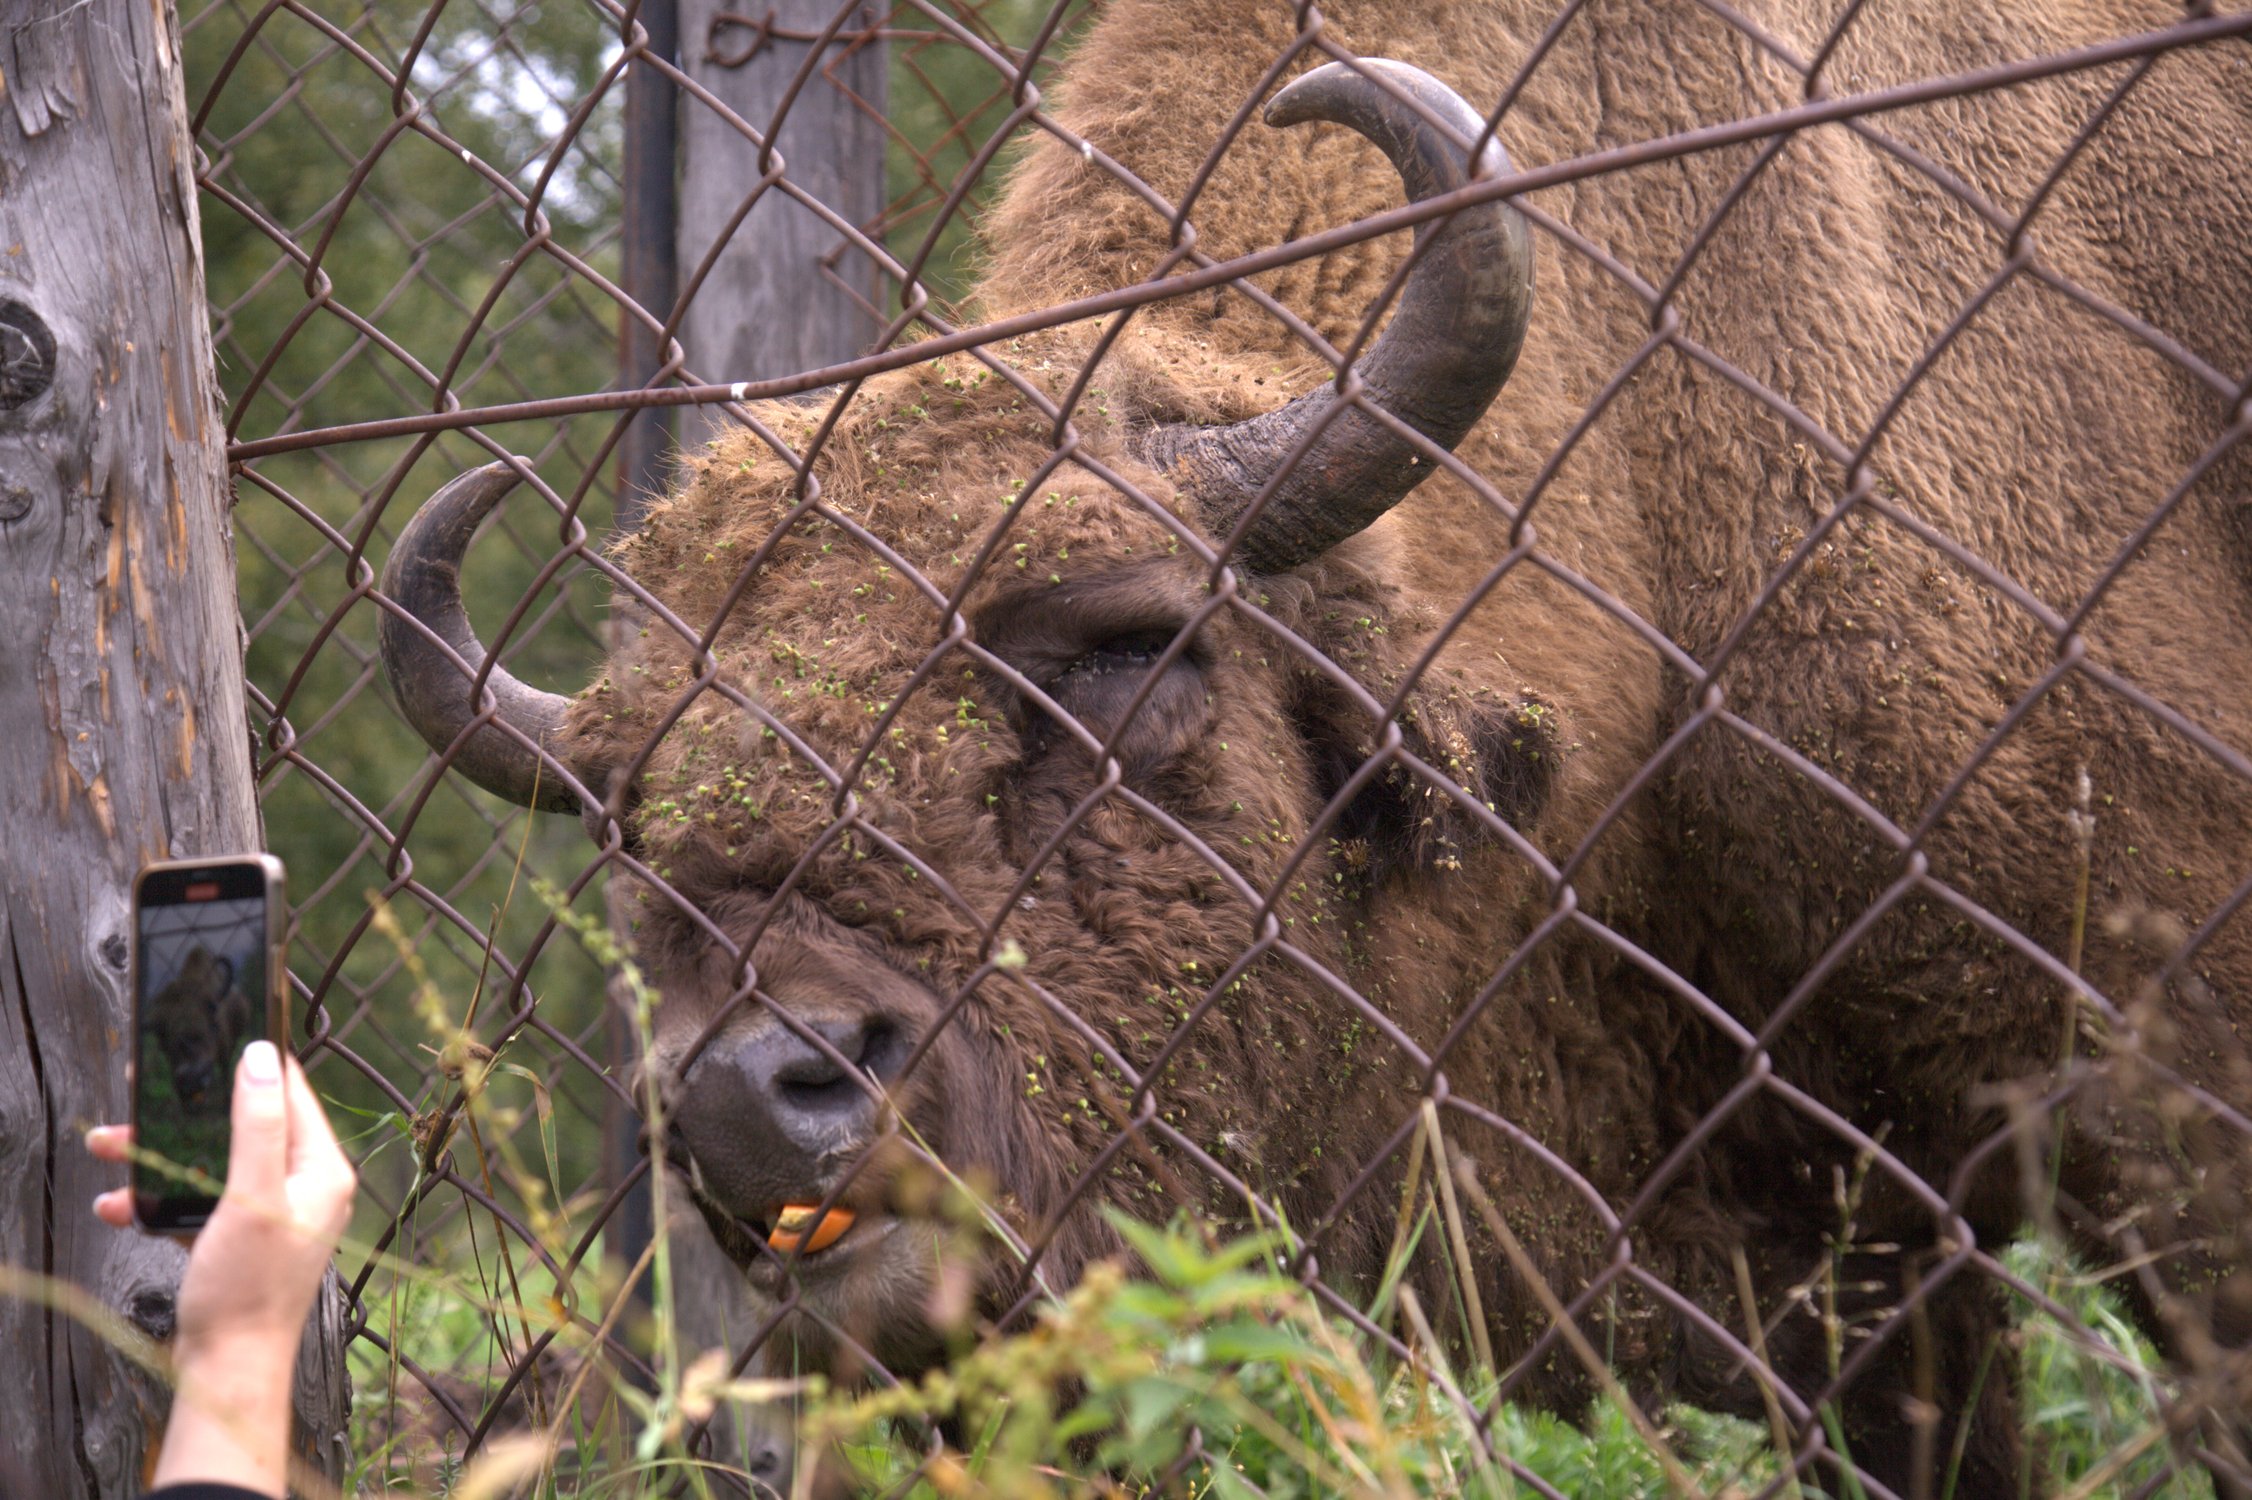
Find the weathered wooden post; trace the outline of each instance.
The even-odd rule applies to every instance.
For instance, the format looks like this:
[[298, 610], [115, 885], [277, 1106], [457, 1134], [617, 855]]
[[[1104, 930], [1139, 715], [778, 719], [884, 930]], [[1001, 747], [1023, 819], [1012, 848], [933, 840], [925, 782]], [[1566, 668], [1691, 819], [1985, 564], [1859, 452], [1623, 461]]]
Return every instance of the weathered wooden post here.
[[[889, 7], [842, 0], [776, 0], [764, 6], [741, 6], [730, 0], [679, 0], [682, 69], [755, 129], [764, 132], [824, 33], [831, 38], [790, 105], [774, 144], [786, 163], [788, 179], [854, 225], [874, 225], [883, 210], [888, 82], [886, 51], [873, 33]], [[817, 368], [864, 353], [881, 326], [868, 309], [878, 291], [877, 266], [855, 249], [840, 250], [839, 231], [779, 191], [770, 189], [728, 239], [712, 272], [697, 291], [681, 327], [689, 364], [712, 380], [756, 379]], [[684, 110], [678, 248], [682, 290], [762, 175], [761, 149], [715, 112], [692, 101]], [[763, 19], [745, 25], [745, 13], [764, 10]]]
[[[208, 325], [177, 19], [170, 4], [120, 0], [8, 0], [0, 9], [0, 717], [0, 1261], [86, 1290], [154, 1338], [168, 1337], [182, 1252], [174, 1243], [99, 1226], [88, 1204], [119, 1177], [84, 1154], [83, 1128], [127, 1117], [129, 878], [146, 859], [256, 849], [262, 837], [253, 789], [224, 449]], [[32, 1495], [88, 1500], [138, 1493], [145, 1449], [166, 1397], [88, 1328], [34, 1300], [0, 1299], [0, 1344], [10, 1368], [0, 1387], [0, 1473]], [[310, 1333], [299, 1371], [300, 1412], [316, 1466], [340, 1473], [346, 1397], [338, 1309], [328, 1301]]]

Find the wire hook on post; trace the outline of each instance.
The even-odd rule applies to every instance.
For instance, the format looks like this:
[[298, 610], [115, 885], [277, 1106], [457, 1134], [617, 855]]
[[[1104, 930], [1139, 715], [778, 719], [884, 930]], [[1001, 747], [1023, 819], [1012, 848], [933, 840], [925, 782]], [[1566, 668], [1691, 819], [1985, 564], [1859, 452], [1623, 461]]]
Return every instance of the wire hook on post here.
[[[824, 32], [778, 25], [778, 11], [770, 6], [762, 18], [755, 19], [740, 12], [722, 11], [712, 16], [706, 31], [703, 61], [725, 68], [740, 68], [762, 54], [770, 43], [777, 40], [816, 44], [823, 41]], [[842, 44], [849, 50], [881, 38], [882, 27], [872, 24], [857, 31], [842, 31], [827, 39], [833, 45]], [[724, 32], [738, 29], [749, 30], [752, 36], [736, 50], [724, 50], [720, 39]]]

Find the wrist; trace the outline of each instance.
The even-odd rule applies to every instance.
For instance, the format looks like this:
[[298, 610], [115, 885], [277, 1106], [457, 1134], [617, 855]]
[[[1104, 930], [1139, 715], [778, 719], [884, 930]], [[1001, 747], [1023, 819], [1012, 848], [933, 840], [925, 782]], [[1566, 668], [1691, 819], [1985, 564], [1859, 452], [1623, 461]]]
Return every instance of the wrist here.
[[226, 1483], [278, 1498], [284, 1494], [291, 1415], [291, 1391], [295, 1343], [241, 1333], [222, 1340], [183, 1340], [175, 1361], [176, 1389], [154, 1477], [159, 1485], [193, 1481]]
[[301, 1330], [293, 1325], [286, 1329], [234, 1329], [202, 1335], [183, 1329], [173, 1345], [175, 1384], [181, 1391], [193, 1387], [235, 1400], [273, 1396], [287, 1402]]

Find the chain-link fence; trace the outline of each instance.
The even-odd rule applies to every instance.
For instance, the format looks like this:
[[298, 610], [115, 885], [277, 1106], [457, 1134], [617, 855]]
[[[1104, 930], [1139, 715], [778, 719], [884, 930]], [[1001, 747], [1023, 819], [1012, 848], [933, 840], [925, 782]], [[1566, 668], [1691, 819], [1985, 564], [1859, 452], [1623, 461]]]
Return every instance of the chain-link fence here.
[[[808, 1373], [884, 1387], [1046, 1326], [1098, 1343], [1070, 1289], [1112, 1258], [1179, 1290], [1186, 1262], [1242, 1233], [1368, 1365], [1374, 1427], [1427, 1423], [1446, 1459], [1405, 1486], [1559, 1489], [1528, 1411], [1610, 1412], [1662, 1486], [1768, 1494], [2235, 1493], [2247, 1466], [2245, 1138], [2252, 1133], [2252, 531], [2246, 528], [2252, 13], [2115, 4], [2016, 14], [1899, 3], [1211, 7], [997, 0], [646, 16], [634, 3], [218, 4], [185, 17], [268, 834], [291, 868], [298, 1039], [361, 1159], [366, 1198], [346, 1267], [367, 1473], [433, 1483], [516, 1427], [617, 1431], [716, 1455], [719, 1487], [761, 1458], [755, 1433], [709, 1448], [714, 1367], [695, 1393], [638, 1300], [718, 1341], [758, 1398], [808, 1401]], [[1252, 1448], [1350, 1489], [1398, 1487], [1261, 1344], [1155, 1320], [1152, 1343], [1200, 1331], [1200, 1399], [1068, 1431], [1035, 1464], [1157, 1487], [1270, 1489]], [[897, 1490], [971, 1483], [996, 1431], [926, 1392], [797, 1458]], [[839, 287], [863, 320], [834, 359], [752, 370], [695, 346], [693, 307], [740, 294], [742, 256], [765, 273], [746, 347]], [[630, 89], [748, 144], [749, 177], [651, 184], [626, 128]], [[839, 104], [879, 124], [848, 215], [805, 185]], [[645, 1250], [652, 1154], [679, 1233], [725, 1252], [724, 1289]], [[722, 102], [710, 72], [784, 63], [764, 116]], [[1107, 1376], [1054, 1351], [1011, 1391], [1100, 1392]], [[682, 408], [683, 448], [658, 473], [646, 413]], [[781, 264], [771, 202], [817, 229]], [[606, 932], [663, 994], [650, 1010]], [[457, 577], [468, 529], [513, 488]]]

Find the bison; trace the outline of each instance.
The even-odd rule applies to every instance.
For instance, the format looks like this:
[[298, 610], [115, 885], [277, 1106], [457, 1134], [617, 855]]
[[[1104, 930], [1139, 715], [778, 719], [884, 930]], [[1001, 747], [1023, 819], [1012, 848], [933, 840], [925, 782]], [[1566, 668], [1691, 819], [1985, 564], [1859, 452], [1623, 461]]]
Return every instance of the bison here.
[[199, 944], [191, 948], [171, 979], [147, 1002], [141, 1024], [168, 1063], [175, 1092], [185, 1105], [202, 1108], [214, 1083], [228, 1076], [239, 1048], [250, 1033], [255, 1016], [252, 1003], [237, 984], [233, 961], [212, 954]]
[[[638, 887], [635, 945], [664, 992], [654, 1049], [683, 1180], [804, 1361], [928, 1365], [939, 1231], [893, 1191], [916, 1152], [995, 1185], [1000, 1217], [1057, 1284], [1120, 1247], [1099, 1206], [1162, 1217], [1183, 1194], [1240, 1214], [1249, 1191], [1287, 1215], [1328, 1287], [1365, 1288], [1383, 1264], [1415, 1119], [1429, 1098], [1541, 1271], [1636, 1388], [1753, 1413], [1736, 1268], [1746, 1265], [1802, 1436], [1828, 1402], [1865, 1481], [1904, 1495], [1929, 1457], [1961, 1451], [1958, 1494], [2014, 1494], [2022, 1466], [1998, 1247], [2045, 1213], [2111, 1263], [2192, 1393], [2215, 1469], [2241, 1465], [2252, 942], [2252, 545], [2237, 377], [2252, 360], [2252, 77], [2241, 41], [2114, 65], [1660, 157], [1622, 155], [1506, 203], [1472, 194], [1407, 237], [1366, 238], [1135, 312], [899, 368], [823, 404], [753, 403], [741, 431], [682, 454], [680, 483], [613, 552], [628, 629], [595, 683], [565, 699], [494, 667], [461, 609], [458, 563], [520, 464], [472, 472], [426, 503], [390, 556], [384, 660], [406, 711], [459, 772], [513, 800], [582, 813]], [[2121, 37], [2167, 16], [2158, 4], [1760, 3], [1564, 7], [1529, 1], [1110, 4], [1065, 66], [1052, 118], [991, 217], [982, 309], [1002, 317], [1314, 234], [1511, 170], [1485, 120], [1522, 164], [1570, 163], [1701, 126]], [[1487, 1245], [1479, 1276], [1490, 1341], [1516, 1396], [1569, 1407], [1587, 1392], [1538, 1298]], [[1827, 1265], [1858, 1337], [1838, 1356], [1792, 1296]], [[1016, 1257], [991, 1255], [975, 1290], [996, 1317], [1026, 1291]], [[1307, 334], [1347, 351], [1394, 290], [1388, 318], [1342, 379]]]

